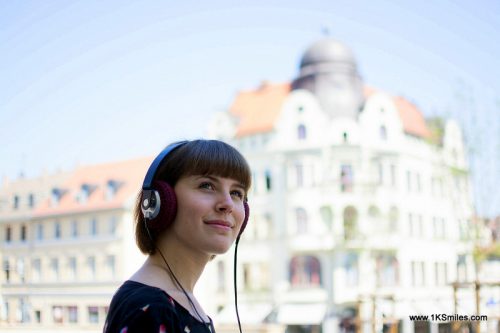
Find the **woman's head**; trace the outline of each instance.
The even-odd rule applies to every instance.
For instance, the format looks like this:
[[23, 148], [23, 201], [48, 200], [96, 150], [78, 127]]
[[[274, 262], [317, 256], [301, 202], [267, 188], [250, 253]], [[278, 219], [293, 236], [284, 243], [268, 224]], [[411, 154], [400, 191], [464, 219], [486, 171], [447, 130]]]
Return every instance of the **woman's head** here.
[[[251, 180], [251, 175], [249, 166], [244, 157], [233, 147], [221, 141], [215, 140], [192, 140], [183, 144], [168, 154], [161, 163], [155, 176], [155, 180], [159, 180], [167, 182], [173, 189], [181, 178], [198, 175], [222, 177], [235, 180], [244, 187], [245, 196], [250, 186]], [[152, 241], [145, 226], [144, 219], [141, 209], [141, 191], [139, 194], [135, 209], [136, 233], [136, 241], [141, 251], [146, 254], [155, 254], [155, 242], [162, 231], [156, 232], [150, 229]]]

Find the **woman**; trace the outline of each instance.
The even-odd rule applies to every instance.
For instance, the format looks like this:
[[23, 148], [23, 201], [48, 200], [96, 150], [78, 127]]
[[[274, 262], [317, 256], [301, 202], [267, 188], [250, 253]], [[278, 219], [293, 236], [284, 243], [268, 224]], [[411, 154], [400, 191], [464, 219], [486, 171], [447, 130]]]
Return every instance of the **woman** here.
[[250, 169], [244, 157], [230, 145], [217, 140], [195, 140], [176, 143], [166, 148], [155, 160], [148, 171], [135, 208], [136, 241], [140, 250], [148, 256], [142, 267], [118, 289], [112, 300], [104, 329], [104, 333], [123, 332], [215, 333], [213, 324], [193, 295], [193, 290], [205, 266], [215, 255], [225, 253], [244, 229], [248, 217], [247, 194], [251, 180]]

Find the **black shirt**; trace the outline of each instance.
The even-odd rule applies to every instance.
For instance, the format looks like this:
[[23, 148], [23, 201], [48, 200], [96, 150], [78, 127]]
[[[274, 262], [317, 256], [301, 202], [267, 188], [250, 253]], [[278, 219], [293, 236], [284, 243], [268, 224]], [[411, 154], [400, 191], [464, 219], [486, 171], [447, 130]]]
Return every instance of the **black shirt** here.
[[194, 317], [187, 310], [164, 291], [162, 289], [150, 286], [137, 282], [128, 280], [124, 282], [114, 295], [112, 299], [103, 332], [106, 333], [133, 333], [137, 332], [146, 333], [215, 333], [212, 321], [205, 323]]

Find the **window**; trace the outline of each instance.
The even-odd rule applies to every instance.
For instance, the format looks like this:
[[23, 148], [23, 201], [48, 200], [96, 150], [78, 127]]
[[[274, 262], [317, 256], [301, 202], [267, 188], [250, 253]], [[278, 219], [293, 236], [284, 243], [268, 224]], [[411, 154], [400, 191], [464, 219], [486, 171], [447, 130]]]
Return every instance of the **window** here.
[[70, 257], [68, 260], [68, 270], [69, 278], [71, 279], [75, 279], [77, 276], [77, 261], [76, 257]]
[[3, 264], [3, 269], [5, 278], [5, 282], [8, 283], [10, 282], [10, 276], [11, 278], [10, 270], [11, 270], [9, 261], [8, 259], [4, 259]]
[[94, 218], [89, 221], [89, 234], [93, 236], [97, 235], [97, 220]]
[[357, 286], [359, 282], [358, 256], [357, 254], [353, 253], [349, 253], [344, 257], [344, 261], [343, 266], [345, 271], [346, 277], [346, 285], [351, 287], [353, 286]]
[[425, 269], [424, 262], [420, 261], [413, 261], [411, 263], [412, 281], [412, 285], [415, 286], [424, 286], [425, 284]]
[[108, 255], [106, 258], [106, 268], [110, 277], [113, 278], [114, 278], [116, 274], [115, 261], [115, 256], [113, 255]]
[[303, 187], [304, 185], [303, 165], [298, 163], [295, 165], [296, 175], [296, 186], [299, 187]]
[[448, 283], [447, 268], [447, 263], [443, 262], [436, 262], [435, 265], [435, 284], [436, 286], [445, 285]]
[[35, 317], [35, 322], [37, 323], [41, 323], [41, 310], [36, 310], [34, 311]]
[[13, 209], [16, 210], [19, 208], [20, 200], [19, 196], [18, 195], [14, 195], [13, 200]]
[[399, 218], [399, 212], [397, 208], [393, 206], [393, 207], [390, 208], [389, 215], [389, 222], [390, 230], [394, 230], [392, 231], [398, 230]]
[[307, 135], [306, 126], [302, 124], [299, 124], [297, 128], [297, 136], [299, 140], [303, 140], [306, 139]]
[[61, 226], [60, 222], [55, 222], [54, 227], [54, 238], [56, 239], [60, 239], [61, 237]]
[[424, 233], [423, 228], [423, 220], [421, 215], [417, 215], [410, 213], [408, 215], [408, 220], [409, 226], [410, 236], [417, 237], [423, 237]]
[[343, 136], [343, 143], [348, 143], [348, 134], [347, 132], [343, 132], [342, 138]]
[[71, 233], [71, 237], [76, 238], [78, 237], [78, 221], [74, 220], [72, 220], [70, 228], [71, 228], [70, 233]]
[[395, 286], [398, 281], [398, 262], [396, 258], [392, 255], [384, 254], [379, 254], [376, 259], [376, 279], [378, 287], [385, 286]]
[[91, 256], [87, 258], [87, 264], [89, 276], [90, 279], [94, 279], [96, 274], [96, 270], [95, 257], [93, 256]]
[[385, 126], [383, 125], [381, 126], [380, 127], [379, 132], [380, 138], [381, 140], [386, 141], [387, 139], [387, 130]]
[[78, 201], [83, 204], [87, 203], [89, 198], [94, 190], [96, 189], [96, 186], [89, 184], [82, 184], [80, 190], [80, 192], [78, 196]]
[[349, 206], [344, 209], [343, 217], [344, 223], [344, 236], [345, 240], [350, 240], [356, 238], [358, 234], [357, 219], [358, 215], [356, 210], [353, 206]]
[[395, 187], [396, 185], [396, 166], [392, 164], [391, 163], [390, 170], [391, 186]]
[[265, 179], [266, 189], [268, 192], [271, 191], [272, 187], [271, 176], [271, 172], [268, 170], [266, 170], [265, 173]]
[[32, 279], [37, 282], [40, 281], [41, 275], [41, 259], [39, 258], [34, 258], [32, 262]]
[[112, 235], [116, 234], [117, 224], [117, 220], [116, 216], [112, 216], [109, 218], [108, 225], [108, 231], [110, 235]]
[[466, 260], [466, 256], [464, 255], [459, 255], [457, 261], [457, 280], [460, 282], [464, 282], [468, 281], [467, 266]]
[[43, 225], [42, 223], [38, 223], [36, 229], [36, 239], [38, 240], [42, 240], [43, 238], [43, 233], [44, 233], [43, 229]]
[[77, 323], [78, 321], [78, 310], [77, 306], [68, 306], [67, 308], [68, 318], [68, 322], [71, 323]]
[[433, 229], [434, 237], [438, 239], [442, 239], [444, 238], [446, 233], [445, 228], [445, 221], [443, 218], [433, 217]]
[[331, 230], [332, 228], [333, 216], [332, 209], [328, 206], [324, 206], [320, 208], [320, 212], [321, 218], [327, 229], [327, 230]]
[[296, 218], [296, 226], [297, 234], [302, 234], [307, 233], [308, 229], [308, 220], [307, 213], [305, 209], [298, 207], [300, 208], [296, 208], [295, 212]]
[[292, 258], [289, 269], [290, 275], [290, 282], [292, 286], [321, 286], [321, 266], [319, 261], [316, 257], [312, 256], [297, 256]]
[[341, 182], [341, 192], [352, 192], [353, 190], [353, 173], [352, 166], [350, 165], [342, 165], [341, 168], [341, 176], [340, 174]]
[[56, 323], [63, 323], [63, 311], [62, 306], [53, 306], [52, 309], [53, 322]]
[[21, 241], [26, 241], [26, 225], [22, 225], [21, 228], [20, 233], [20, 237]]
[[23, 283], [25, 282], [25, 263], [24, 258], [19, 258], [16, 263], [17, 273], [20, 281]]
[[50, 265], [52, 277], [54, 280], [58, 280], [59, 278], [59, 262], [58, 258], [52, 258], [50, 262]]
[[416, 190], [417, 192], [421, 192], [422, 191], [421, 184], [421, 178], [419, 173], [417, 173], [415, 174], [416, 186]]
[[10, 242], [12, 239], [12, 230], [10, 226], [6, 226], [5, 231], [5, 240], [6, 242]]
[[28, 205], [31, 209], [32, 208], [35, 206], [35, 201], [34, 194], [30, 193], [28, 196]]
[[114, 199], [117, 192], [121, 184], [119, 181], [113, 180], [108, 180], [108, 181], [106, 185], [106, 192], [105, 194], [106, 200], [110, 201], [110, 200]]
[[56, 207], [59, 203], [64, 193], [65, 192], [61, 189], [57, 188], [53, 188], [51, 192], [51, 205], [54, 207]]
[[98, 323], [99, 321], [99, 316], [98, 307], [96, 306], [89, 306], [88, 309], [88, 319], [90, 323]]

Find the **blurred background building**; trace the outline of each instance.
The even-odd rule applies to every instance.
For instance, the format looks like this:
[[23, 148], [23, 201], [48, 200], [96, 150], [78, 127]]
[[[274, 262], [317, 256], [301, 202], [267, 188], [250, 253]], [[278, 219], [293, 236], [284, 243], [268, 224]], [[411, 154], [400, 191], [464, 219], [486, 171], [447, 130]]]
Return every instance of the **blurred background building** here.
[[[253, 186], [250, 193], [251, 217], [239, 248], [238, 278], [240, 314], [245, 332], [377, 332], [433, 332], [451, 330], [451, 322], [410, 322], [408, 315], [455, 314], [472, 315], [479, 303], [481, 313], [491, 317], [482, 327], [492, 332], [498, 329], [498, 322], [500, 293], [498, 287], [482, 286], [477, 305], [474, 285], [467, 284], [480, 279], [494, 283], [499, 281], [498, 259], [498, 222], [483, 222], [474, 215], [467, 158], [460, 127], [451, 119], [425, 119], [418, 107], [403, 97], [391, 95], [362, 83], [353, 53], [341, 42], [327, 38], [315, 43], [303, 54], [298, 75], [292, 82], [277, 84], [264, 82], [256, 89], [239, 92], [228, 110], [215, 115], [208, 129], [210, 137], [224, 140], [238, 147], [248, 159], [253, 171]], [[51, 331], [101, 331], [112, 292], [140, 265], [143, 258], [134, 244], [132, 208], [151, 157], [102, 165], [80, 167], [63, 174], [4, 182], [0, 192], [0, 228], [2, 272], [0, 282], [0, 327], [2, 331], [41, 328]], [[233, 302], [233, 257], [229, 254], [217, 257], [208, 267], [196, 290], [208, 313], [212, 313], [219, 332], [235, 332], [236, 324]]]

